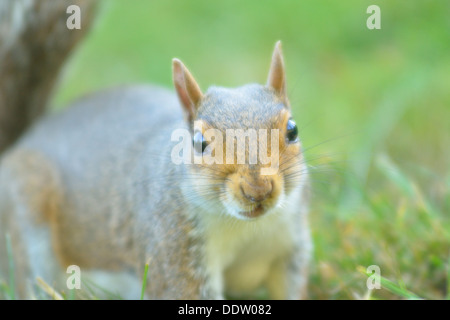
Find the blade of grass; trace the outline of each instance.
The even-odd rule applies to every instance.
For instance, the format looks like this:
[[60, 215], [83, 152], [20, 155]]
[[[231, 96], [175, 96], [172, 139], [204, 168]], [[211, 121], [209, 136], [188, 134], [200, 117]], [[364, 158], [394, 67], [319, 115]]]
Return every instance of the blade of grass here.
[[68, 300], [75, 300], [75, 289], [70, 289], [68, 295]]
[[144, 298], [145, 290], [147, 281], [147, 277], [149, 266], [149, 261], [148, 261], [145, 266], [143, 279], [142, 284], [141, 296], [140, 300], [143, 300]]
[[14, 265], [10, 235], [8, 233], [5, 235], [6, 241], [6, 245], [8, 261], [9, 282], [9, 291], [8, 289], [9, 296], [11, 300], [15, 300], [15, 278]]
[[7, 297], [5, 296], [9, 296], [9, 288], [7, 284], [5, 282], [1, 281], [0, 284], [0, 299], [3, 299]]
[[402, 297], [409, 299], [419, 300], [423, 300], [422, 298], [411, 292], [399, 286], [393, 282], [381, 276], [380, 278], [382, 286], [389, 291]]
[[447, 268], [447, 289], [446, 300], [450, 300], [450, 258], [449, 256], [447, 263], [446, 270]]
[[43, 278], [37, 277], [36, 279], [38, 286], [52, 298], [52, 299], [57, 300], [64, 300], [62, 296], [53, 288], [42, 279]]
[[415, 196], [413, 184], [408, 177], [407, 178], [404, 174], [394, 163], [388, 156], [387, 154], [380, 154], [376, 159], [375, 163], [380, 171], [391, 181], [406, 195], [411, 198]]
[[[415, 294], [409, 291], [404, 287], [400, 286], [393, 282], [385, 278], [380, 275], [380, 280], [381, 286], [392, 293], [397, 295], [401, 297], [413, 300], [423, 300], [422, 298]], [[360, 272], [369, 277], [373, 276], [373, 274], [371, 273], [366, 272], [365, 268], [361, 266], [357, 268], [359, 272]]]

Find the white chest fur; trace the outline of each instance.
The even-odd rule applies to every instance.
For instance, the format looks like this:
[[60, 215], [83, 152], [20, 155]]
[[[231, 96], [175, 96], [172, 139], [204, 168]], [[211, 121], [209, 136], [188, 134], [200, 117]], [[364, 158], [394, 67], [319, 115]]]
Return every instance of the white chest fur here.
[[300, 230], [298, 231], [301, 212], [301, 204], [298, 194], [290, 197], [283, 208], [276, 208], [268, 214], [254, 221], [242, 221], [231, 217], [209, 214], [204, 220], [206, 230], [205, 262], [212, 281], [212, 285], [220, 292], [226, 291], [233, 294], [247, 294], [259, 288], [269, 276], [274, 262], [290, 251], [294, 245], [296, 237]]

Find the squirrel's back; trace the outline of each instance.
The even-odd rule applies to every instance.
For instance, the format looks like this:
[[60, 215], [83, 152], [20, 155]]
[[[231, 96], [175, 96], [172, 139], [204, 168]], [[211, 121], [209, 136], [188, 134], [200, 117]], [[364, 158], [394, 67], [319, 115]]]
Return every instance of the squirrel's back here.
[[[53, 204], [45, 203], [35, 208], [41, 215], [40, 219], [46, 219], [55, 224], [54, 230], [63, 235], [59, 241], [59, 259], [66, 264], [76, 263], [82, 266], [92, 268], [108, 265], [114, 269], [126, 260], [118, 247], [124, 247], [130, 255], [134, 253], [129, 246], [133, 239], [129, 236], [135, 232], [128, 222], [137, 219], [131, 213], [138, 210], [138, 206], [157, 201], [164, 193], [170, 194], [164, 173], [167, 168], [171, 134], [175, 128], [185, 127], [177, 98], [171, 91], [157, 86], [139, 85], [108, 89], [82, 98], [70, 105], [64, 110], [45, 116], [32, 127], [4, 156], [1, 163], [7, 167], [17, 167], [17, 171], [26, 172], [34, 171], [40, 173], [27, 188], [29, 194], [38, 193], [55, 199], [52, 210], [46, 209]], [[112, 225], [116, 232], [110, 238], [98, 231], [98, 226]], [[158, 215], [149, 215], [149, 220], [157, 223]], [[94, 262], [86, 257], [96, 256]], [[114, 251], [119, 255], [114, 259]], [[136, 260], [135, 255], [128, 260]]]
[[123, 152], [124, 148], [132, 148], [132, 144], [139, 139], [147, 141], [150, 146], [156, 134], [183, 124], [182, 114], [176, 96], [169, 90], [161, 87], [146, 85], [137, 85], [112, 88], [88, 95], [76, 101], [61, 111], [46, 115], [39, 121], [22, 137], [17, 146], [22, 148], [37, 149], [46, 154], [51, 160], [62, 161], [66, 164], [68, 159], [81, 161], [89, 159], [89, 163], [97, 162], [96, 157], [99, 157], [98, 161], [103, 161], [109, 157], [115, 157]]

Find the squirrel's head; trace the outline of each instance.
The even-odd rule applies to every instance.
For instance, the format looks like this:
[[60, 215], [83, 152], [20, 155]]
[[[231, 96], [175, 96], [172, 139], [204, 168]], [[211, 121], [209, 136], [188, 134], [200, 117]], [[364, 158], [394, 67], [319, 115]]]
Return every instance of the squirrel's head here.
[[268, 78], [266, 85], [252, 84], [233, 89], [218, 87], [210, 87], [204, 94], [192, 75], [179, 59], [173, 59], [173, 77], [175, 87], [189, 126], [192, 139], [192, 163], [188, 169], [189, 175], [188, 182], [191, 187], [187, 194], [200, 206], [246, 220], [261, 216], [285, 205], [291, 192], [303, 185], [306, 175], [306, 167], [301, 151], [297, 127], [293, 119], [286, 91], [285, 69], [281, 48], [281, 42], [277, 42], [274, 50]]

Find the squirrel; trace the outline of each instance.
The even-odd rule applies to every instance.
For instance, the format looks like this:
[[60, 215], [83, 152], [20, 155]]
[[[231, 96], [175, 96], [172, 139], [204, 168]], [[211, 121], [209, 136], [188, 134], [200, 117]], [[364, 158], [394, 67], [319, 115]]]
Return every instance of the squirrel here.
[[[82, 280], [86, 270], [95, 270], [113, 274], [126, 273], [139, 283], [148, 262], [148, 274], [145, 291], [148, 299], [223, 299], [227, 297], [254, 297], [260, 288], [265, 288], [270, 299], [305, 299], [312, 243], [308, 222], [308, 172], [286, 90], [286, 77], [281, 42], [277, 42], [274, 49], [266, 85], [250, 84], [235, 88], [211, 87], [204, 93], [187, 67], [178, 58], [172, 61], [174, 91], [152, 85], [137, 85], [112, 88], [81, 98], [60, 112], [42, 115], [0, 157], [0, 278], [7, 279], [8, 265], [5, 234], [9, 235], [12, 251], [15, 276], [15, 290], [20, 298], [28, 299], [33, 296], [36, 277], [40, 277], [57, 289], [65, 291], [66, 267], [74, 264], [80, 268]], [[278, 129], [278, 150], [269, 150], [277, 156], [278, 171], [262, 175], [260, 170], [268, 165], [259, 160], [255, 163], [174, 163], [171, 158], [174, 144], [170, 137], [175, 130], [182, 129], [191, 134], [193, 149], [189, 159], [194, 160], [220, 141], [208, 140], [206, 132], [210, 127], [224, 134], [229, 129]], [[251, 157], [250, 143], [245, 145], [244, 154]], [[224, 149], [230, 147], [227, 139]]]

